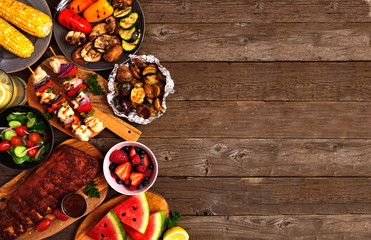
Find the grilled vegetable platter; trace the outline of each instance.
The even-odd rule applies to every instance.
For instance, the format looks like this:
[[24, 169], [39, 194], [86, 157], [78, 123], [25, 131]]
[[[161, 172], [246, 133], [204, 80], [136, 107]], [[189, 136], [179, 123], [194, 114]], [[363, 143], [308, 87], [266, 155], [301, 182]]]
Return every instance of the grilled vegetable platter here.
[[125, 62], [129, 59], [128, 55], [136, 52], [139, 48], [144, 36], [144, 18], [142, 10], [137, 0], [111, 0], [113, 1], [101, 0], [94, 1], [88, 0], [62, 0], [57, 7], [56, 13], [54, 17], [54, 34], [58, 45], [66, 57], [76, 64], [83, 68], [91, 70], [101, 70], [112, 69], [115, 63], [120, 64]]
[[0, 0], [0, 36], [5, 36], [0, 39], [0, 68], [9, 73], [22, 70], [36, 62], [43, 54], [49, 45], [51, 38], [52, 21], [50, 10], [45, 0], [32, 1], [26, 0]]
[[136, 141], [142, 133], [127, 123], [111, 114], [106, 100], [107, 86], [107, 82], [104, 78], [92, 71], [86, 70], [76, 66], [63, 56], [58, 56], [47, 59], [35, 69], [28, 80], [27, 95], [29, 105], [38, 109], [46, 115], [52, 125], [70, 136], [75, 137], [83, 141], [87, 141], [98, 134], [105, 128], [107, 128], [126, 140]]
[[[101, 171], [100, 166], [102, 162], [103, 155], [91, 144], [73, 139], [69, 139], [56, 147], [45, 163], [33, 171], [24, 171], [11, 180], [0, 188], [0, 206], [2, 218], [2, 228], [0, 228], [0, 236], [4, 239], [31, 239], [36, 240], [46, 238], [60, 231], [78, 220], [80, 218], [69, 218], [64, 215], [58, 204], [55, 200], [60, 200], [70, 192], [76, 192], [82, 195], [87, 201], [87, 206], [86, 215], [98, 207], [104, 200], [108, 191], [108, 185]], [[21, 204], [18, 200], [22, 195], [27, 194], [27, 189], [33, 190], [33, 194], [29, 198], [34, 200], [34, 204], [31, 199], [24, 205], [28, 207], [16, 207]], [[95, 188], [99, 194], [94, 197], [90, 197], [85, 194], [86, 190], [90, 185], [90, 181], [94, 181]], [[10, 209], [13, 207], [20, 210], [18, 214], [13, 213]], [[68, 153], [70, 161], [64, 161]], [[68, 185], [63, 185], [63, 182], [68, 182]], [[7, 223], [12, 228], [6, 228]], [[49, 182], [54, 182], [54, 184], [49, 184], [45, 184]], [[53, 191], [53, 189], [61, 189], [58, 191]], [[54, 169], [54, 173], [60, 172], [58, 174], [52, 174]], [[50, 174], [43, 174], [48, 171]]]

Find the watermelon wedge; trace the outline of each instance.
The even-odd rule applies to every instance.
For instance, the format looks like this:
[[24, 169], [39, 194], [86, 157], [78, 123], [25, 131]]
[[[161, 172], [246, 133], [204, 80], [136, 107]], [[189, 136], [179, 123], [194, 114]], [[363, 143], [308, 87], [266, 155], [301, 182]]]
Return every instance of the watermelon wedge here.
[[108, 240], [106, 239], [115, 240], [126, 240], [126, 234], [121, 223], [116, 215], [113, 211], [111, 211], [103, 217], [88, 233], [87, 235], [92, 238], [96, 240]]
[[127, 233], [135, 240], [156, 240], [160, 238], [162, 234], [164, 226], [165, 218], [165, 214], [163, 210], [161, 211], [151, 213], [149, 217], [149, 221], [147, 229], [144, 235], [133, 229], [125, 225], [123, 225], [124, 228]]
[[149, 207], [146, 195], [145, 193], [141, 193], [141, 194], [133, 196], [124, 201], [120, 203], [112, 209], [116, 214], [120, 221], [130, 227], [139, 232], [143, 234], [145, 233], [148, 225], [149, 217]]

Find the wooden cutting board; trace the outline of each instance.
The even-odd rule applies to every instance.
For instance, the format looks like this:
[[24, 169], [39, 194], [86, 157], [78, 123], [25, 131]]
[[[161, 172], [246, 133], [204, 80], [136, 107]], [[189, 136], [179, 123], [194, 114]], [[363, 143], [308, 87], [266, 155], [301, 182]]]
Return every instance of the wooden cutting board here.
[[[105, 128], [107, 128], [122, 138], [128, 141], [137, 141], [141, 135], [141, 131], [132, 126], [121, 119], [113, 115], [111, 107], [108, 105], [106, 95], [96, 96], [91, 93], [90, 92], [89, 96], [92, 105], [95, 109], [95, 114], [93, 115], [103, 122]], [[71, 98], [66, 95], [63, 87], [60, 81], [57, 76], [52, 70], [49, 63], [53, 60], [54, 57], [51, 57], [42, 62], [40, 65], [45, 72], [49, 75], [54, 83], [54, 89], [56, 93], [61, 92], [66, 99], [70, 102]], [[27, 86], [27, 97], [29, 105], [38, 109], [43, 112], [46, 112], [46, 107], [40, 104], [35, 92], [33, 88], [33, 84], [31, 78], [31, 74]], [[53, 117], [50, 121], [53, 126], [57, 128], [61, 131], [73, 137], [75, 137], [73, 133], [69, 130], [64, 129], [61, 124], [57, 122], [57, 117]], [[77, 76], [84, 80], [89, 77], [90, 73], [95, 74], [95, 72], [78, 67], [78, 71]], [[97, 75], [97, 79], [100, 85], [104, 88], [106, 93], [108, 93], [108, 81], [98, 74]], [[59, 56], [57, 57], [65, 60], [69, 63], [69, 60], [63, 56]], [[95, 136], [100, 133], [94, 133], [91, 137]]]
[[[106, 202], [100, 206], [89, 215], [83, 221], [79, 227], [75, 236], [75, 240], [94, 240], [86, 235], [90, 230], [93, 227], [108, 213], [110, 209], [111, 209], [119, 203], [130, 197], [131, 196], [125, 195], [120, 195]], [[166, 219], [169, 215], [169, 207], [167, 202], [162, 196], [158, 194], [153, 192], [147, 191], [146, 194], [148, 200], [150, 212], [164, 210]], [[127, 240], [133, 240], [133, 239], [127, 233]]]
[[[52, 235], [60, 231], [65, 228], [79, 219], [80, 218], [70, 218], [66, 221], [62, 221], [55, 218], [53, 214], [49, 214], [44, 218], [48, 218], [52, 220], [51, 226], [46, 230], [42, 232], [37, 232], [35, 228], [31, 228], [18, 238], [16, 239], [23, 240], [29, 239], [36, 240], [43, 239]], [[87, 200], [88, 206], [86, 213], [84, 216], [88, 214], [100, 205], [104, 200], [107, 194], [108, 190], [108, 184], [105, 179], [102, 171], [94, 180], [98, 185], [97, 187], [100, 193], [100, 198], [89, 198], [84, 195], [81, 188], [78, 192], [84, 196]], [[0, 189], [0, 198], [5, 197], [3, 198], [9, 199], [15, 190], [25, 181], [27, 177], [33, 170], [28, 170], [22, 172], [10, 181], [4, 185]], [[103, 161], [103, 156], [99, 150], [89, 143], [80, 141], [76, 139], [69, 139], [59, 145], [60, 146], [64, 144], [69, 145]], [[4, 209], [6, 205], [6, 201], [0, 203], [0, 209]]]

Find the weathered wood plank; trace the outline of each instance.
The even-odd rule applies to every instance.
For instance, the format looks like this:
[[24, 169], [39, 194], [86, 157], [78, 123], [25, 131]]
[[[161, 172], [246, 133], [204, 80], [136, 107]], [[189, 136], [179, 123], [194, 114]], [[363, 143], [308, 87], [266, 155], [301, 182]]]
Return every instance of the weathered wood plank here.
[[[330, 103], [326, 102], [257, 102], [237, 101], [233, 102], [217, 101], [171, 101], [167, 101], [168, 110], [162, 117], [145, 126], [133, 124], [133, 126], [143, 132], [141, 138], [156, 137], [165, 138], [169, 137], [182, 138], [219, 138], [308, 138], [337, 138], [341, 139], [350, 138], [371, 138], [371, 103], [359, 102]], [[116, 138], [115, 134], [109, 131], [104, 131], [97, 136], [99, 138]], [[56, 137], [64, 136], [56, 131]]]
[[309, 214], [371, 214], [371, 178], [204, 178], [177, 178], [159, 177], [151, 189], [161, 194], [168, 202], [172, 209], [176, 209], [186, 215], [254, 215]]
[[183, 61], [187, 62], [192, 61], [346, 61], [369, 60], [371, 55], [369, 30], [371, 23], [262, 23], [258, 24], [244, 23], [234, 24], [147, 24], [145, 37], [139, 53], [144, 54], [152, 54], [156, 56], [162, 61], [174, 62]]
[[176, 94], [170, 96], [172, 100], [222, 100], [275, 101], [370, 101], [371, 97], [371, 63], [367, 62], [328, 62], [324, 63], [312, 62], [285, 62], [263, 63], [221, 63], [200, 62], [196, 63], [162, 63], [170, 71], [175, 83]]

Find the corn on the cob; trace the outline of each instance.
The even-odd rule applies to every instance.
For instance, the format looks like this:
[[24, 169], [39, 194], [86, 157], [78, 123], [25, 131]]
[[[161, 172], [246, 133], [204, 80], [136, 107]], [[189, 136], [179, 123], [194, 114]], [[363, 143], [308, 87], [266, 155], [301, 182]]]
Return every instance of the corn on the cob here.
[[7, 22], [4, 19], [0, 18], [0, 45], [4, 47], [7, 50], [16, 55], [20, 57], [26, 58], [31, 56], [31, 55], [34, 51], [34, 47], [31, 41], [25, 36], [15, 28]]
[[13, 24], [29, 34], [39, 37], [43, 37], [47, 36], [50, 32], [52, 28], [52, 21], [49, 16], [34, 8], [23, 3], [19, 2], [15, 0], [0, 0], [0, 17]]

